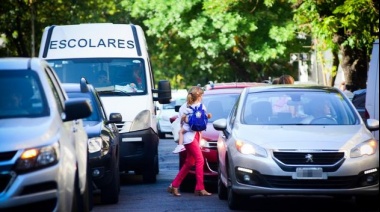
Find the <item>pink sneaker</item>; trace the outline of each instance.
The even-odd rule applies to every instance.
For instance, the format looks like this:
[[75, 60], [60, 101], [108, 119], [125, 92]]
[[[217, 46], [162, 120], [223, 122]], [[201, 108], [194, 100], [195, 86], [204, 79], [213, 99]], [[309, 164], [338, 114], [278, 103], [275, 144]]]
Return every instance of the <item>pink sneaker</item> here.
[[178, 153], [186, 150], [186, 149], [184, 145], [177, 145], [173, 152], [174, 153]]

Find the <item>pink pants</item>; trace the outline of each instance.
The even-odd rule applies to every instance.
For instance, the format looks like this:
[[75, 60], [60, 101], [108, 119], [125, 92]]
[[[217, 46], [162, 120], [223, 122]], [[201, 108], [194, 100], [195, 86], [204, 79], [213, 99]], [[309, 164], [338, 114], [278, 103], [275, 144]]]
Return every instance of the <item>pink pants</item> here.
[[196, 183], [195, 190], [202, 190], [204, 189], [203, 168], [204, 164], [204, 160], [199, 144], [200, 133], [198, 132], [197, 132], [192, 143], [185, 145], [187, 154], [185, 162], [179, 172], [175, 178], [172, 183], [172, 186], [178, 188], [183, 180], [184, 179], [195, 162]]

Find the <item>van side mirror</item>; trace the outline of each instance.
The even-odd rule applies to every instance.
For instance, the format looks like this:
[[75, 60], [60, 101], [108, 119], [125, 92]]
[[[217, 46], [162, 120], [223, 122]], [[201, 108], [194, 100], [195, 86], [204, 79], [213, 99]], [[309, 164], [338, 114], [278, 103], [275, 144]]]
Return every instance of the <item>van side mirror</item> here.
[[166, 104], [170, 103], [171, 97], [171, 89], [170, 82], [166, 80], [160, 80], [158, 83], [158, 88], [157, 90], [153, 90], [153, 93], [157, 93], [158, 95], [158, 97], [153, 97], [154, 102], [155, 101], [157, 101], [161, 104]]

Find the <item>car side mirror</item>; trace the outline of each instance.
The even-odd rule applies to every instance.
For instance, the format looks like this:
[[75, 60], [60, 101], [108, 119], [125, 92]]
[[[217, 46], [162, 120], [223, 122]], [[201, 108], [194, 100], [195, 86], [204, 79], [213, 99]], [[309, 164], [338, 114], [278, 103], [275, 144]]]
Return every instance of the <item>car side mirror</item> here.
[[179, 112], [180, 107], [182, 106], [180, 105], [176, 105], [174, 108], [175, 112]]

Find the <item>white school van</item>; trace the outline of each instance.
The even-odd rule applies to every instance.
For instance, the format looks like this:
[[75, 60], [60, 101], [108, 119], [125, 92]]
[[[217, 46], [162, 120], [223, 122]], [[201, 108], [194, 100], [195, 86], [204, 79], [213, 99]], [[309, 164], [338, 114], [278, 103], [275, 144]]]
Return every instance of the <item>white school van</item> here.
[[143, 175], [143, 181], [149, 183], [155, 182], [158, 171], [158, 145], [159, 139], [157, 133], [156, 109], [154, 101], [158, 101], [162, 104], [169, 103], [171, 98], [171, 91], [169, 81], [161, 80], [156, 91], [144, 33], [140, 26], [131, 24], [96, 23], [96, 24], [62, 25], [45, 27], [39, 53], [39, 57], [46, 60], [52, 66], [63, 83], [79, 83], [81, 77], [85, 77], [97, 90], [105, 107], [108, 116], [113, 112], [121, 113], [124, 121], [117, 125], [121, 134], [119, 164], [121, 172], [135, 171], [134, 173]]

